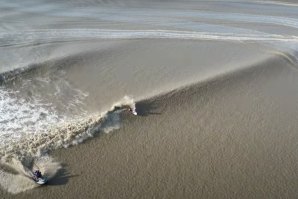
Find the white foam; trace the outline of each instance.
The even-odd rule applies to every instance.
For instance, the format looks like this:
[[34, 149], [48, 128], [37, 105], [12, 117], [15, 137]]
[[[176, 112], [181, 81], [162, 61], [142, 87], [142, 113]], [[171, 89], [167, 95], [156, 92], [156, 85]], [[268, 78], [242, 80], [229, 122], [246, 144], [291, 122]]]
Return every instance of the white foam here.
[[[88, 117], [79, 117], [70, 119], [64, 118], [61, 121], [60, 117], [53, 112], [48, 111], [40, 104], [29, 103], [11, 98], [8, 92], [1, 90], [1, 96], [3, 100], [9, 104], [1, 111], [5, 114], [10, 111], [12, 115], [5, 116], [1, 121], [8, 124], [1, 128], [7, 133], [1, 134], [0, 153], [2, 157], [1, 164], [16, 170], [17, 174], [7, 172], [0, 169], [0, 185], [6, 190], [12, 193], [18, 193], [36, 187], [36, 184], [30, 179], [32, 175], [32, 169], [39, 169], [48, 179], [52, 178], [61, 167], [59, 163], [54, 162], [50, 157], [43, 155], [50, 150], [76, 145], [91, 137], [96, 133], [101, 132], [107, 133], [120, 128], [120, 113], [126, 107], [130, 107], [135, 111], [135, 104], [133, 99], [126, 96], [121, 100], [113, 105], [108, 111], [92, 115]], [[30, 121], [31, 127], [24, 127], [26, 130], [31, 129], [32, 133], [27, 133], [21, 130], [26, 123], [23, 121], [19, 124], [14, 124], [21, 120]], [[47, 114], [41, 120], [35, 112]], [[125, 107], [119, 110], [115, 111], [115, 106]], [[33, 168], [29, 167], [33, 162]], [[5, 103], [2, 102], [3, 108]], [[51, 112], [54, 115], [50, 116]]]
[[19, 139], [26, 134], [32, 134], [45, 132], [48, 127], [49, 126], [63, 120], [63, 118], [58, 116], [52, 108], [46, 104], [42, 104], [37, 101], [27, 102], [23, 99], [19, 99], [15, 96], [16, 92], [2, 89], [0, 89], [0, 139], [0, 146], [7, 142], [11, 139]]

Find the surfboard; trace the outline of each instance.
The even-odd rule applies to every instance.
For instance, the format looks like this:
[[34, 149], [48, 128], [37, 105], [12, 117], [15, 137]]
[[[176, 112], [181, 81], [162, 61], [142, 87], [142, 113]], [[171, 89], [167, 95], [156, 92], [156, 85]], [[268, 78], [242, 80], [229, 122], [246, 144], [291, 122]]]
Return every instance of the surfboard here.
[[33, 182], [34, 180], [37, 184], [42, 185], [43, 185], [47, 182], [47, 178], [43, 177], [41, 178], [37, 178], [37, 179], [33, 177], [32, 180], [33, 178]]
[[132, 109], [132, 111], [133, 115], [137, 115], [137, 113], [135, 109]]

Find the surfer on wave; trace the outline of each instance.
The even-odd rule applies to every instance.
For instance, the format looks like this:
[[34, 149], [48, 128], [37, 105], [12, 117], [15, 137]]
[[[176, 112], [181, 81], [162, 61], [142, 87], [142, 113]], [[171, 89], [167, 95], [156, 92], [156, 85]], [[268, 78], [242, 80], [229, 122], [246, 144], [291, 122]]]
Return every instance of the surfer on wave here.
[[42, 178], [42, 175], [40, 171], [39, 170], [35, 170], [37, 171], [33, 171], [35, 172], [33, 173], [35, 178], [38, 179], [38, 178]]
[[130, 108], [132, 107], [128, 108], [128, 111], [132, 113], [133, 115], [137, 115], [137, 113], [135, 109], [136, 108]]
[[133, 115], [137, 115], [136, 109], [133, 107], [126, 105], [128, 106], [116, 106], [114, 107], [114, 111], [121, 110], [127, 110], [133, 114]]
[[39, 170], [35, 170], [33, 173], [33, 177], [32, 178], [37, 184], [42, 185], [46, 183], [47, 182], [47, 178], [43, 176], [42, 175], [40, 171]]

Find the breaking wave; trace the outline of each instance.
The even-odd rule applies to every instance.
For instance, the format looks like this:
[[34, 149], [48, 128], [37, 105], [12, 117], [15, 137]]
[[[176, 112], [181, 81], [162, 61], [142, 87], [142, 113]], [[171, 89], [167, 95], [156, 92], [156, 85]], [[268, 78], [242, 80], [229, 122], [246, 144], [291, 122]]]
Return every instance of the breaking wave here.
[[120, 113], [128, 108], [135, 110], [135, 104], [133, 99], [127, 96], [118, 102], [112, 105], [110, 109], [104, 112], [86, 116], [86, 115], [69, 119], [67, 117], [63, 117], [51, 110], [51, 106], [45, 104], [34, 102], [26, 102], [23, 100], [19, 100], [12, 98], [11, 93], [0, 89], [0, 97], [1, 114], [0, 118], [1, 128], [0, 156], [1, 156], [0, 168], [4, 167], [5, 169], [0, 169], [0, 173], [1, 177], [0, 184], [3, 188], [12, 193], [18, 193], [36, 187], [36, 183], [31, 180], [32, 172], [37, 166], [48, 179], [54, 177], [57, 172], [61, 167], [60, 164], [47, 155], [49, 151], [61, 148], [65, 148], [78, 144], [100, 132], [108, 133], [120, 127]]

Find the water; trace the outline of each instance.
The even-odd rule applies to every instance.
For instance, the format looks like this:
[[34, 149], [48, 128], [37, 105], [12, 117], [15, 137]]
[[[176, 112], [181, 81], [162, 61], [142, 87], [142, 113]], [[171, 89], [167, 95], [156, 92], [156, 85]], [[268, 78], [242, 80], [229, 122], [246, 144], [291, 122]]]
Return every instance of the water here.
[[[113, 110], [115, 106], [135, 106], [135, 102], [156, 98], [167, 93], [178, 92], [192, 85], [202, 84], [230, 75], [252, 70], [264, 65], [277, 58], [286, 60], [293, 71], [297, 71], [298, 6], [295, 2], [255, 1], [171, 1], [97, 1], [93, 0], [83, 1], [76, 0], [66, 1], [38, 1], [34, 0], [20, 1], [3, 0], [0, 4], [0, 125], [0, 153], [3, 165], [14, 169], [15, 161], [20, 162], [18, 167], [24, 167], [27, 172], [18, 172], [1, 171], [2, 179], [0, 183], [6, 191], [17, 193], [36, 187], [29, 181], [17, 181], [24, 176], [29, 176], [33, 167], [31, 163], [42, 157], [48, 157], [48, 152], [78, 144], [100, 132], [110, 132], [121, 127], [121, 112]], [[53, 166], [45, 167], [44, 172], [51, 171], [55, 173], [61, 168], [59, 164], [47, 158], [46, 163]], [[15, 191], [11, 186], [23, 187]]]

